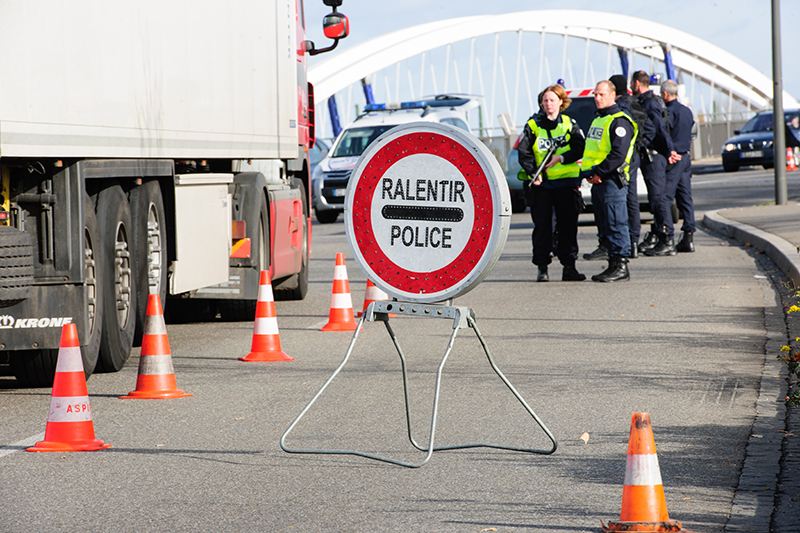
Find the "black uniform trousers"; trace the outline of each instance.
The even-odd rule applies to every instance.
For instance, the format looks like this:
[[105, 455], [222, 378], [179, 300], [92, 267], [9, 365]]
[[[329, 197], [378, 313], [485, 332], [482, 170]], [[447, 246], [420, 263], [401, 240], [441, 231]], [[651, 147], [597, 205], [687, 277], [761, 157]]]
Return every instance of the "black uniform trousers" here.
[[674, 229], [669, 205], [666, 200], [666, 173], [667, 159], [663, 155], [656, 153], [651, 156], [653, 161], [647, 161], [647, 156], [642, 156], [641, 168], [648, 193], [648, 199], [654, 218], [655, 233], [661, 243], [669, 239], [673, 239]]
[[630, 160], [629, 174], [630, 178], [628, 186], [627, 200], [628, 218], [628, 223], [631, 242], [637, 244], [639, 241], [641, 224], [637, 185], [637, 172], [640, 167], [640, 155], [635, 149]]
[[669, 167], [666, 173], [666, 200], [670, 206], [674, 198], [681, 214], [684, 222], [683, 221], [682, 232], [694, 233], [696, 230], [692, 195], [691, 190], [691, 156], [689, 152], [681, 154], [682, 159]]
[[578, 223], [578, 201], [577, 197], [579, 193], [575, 187], [546, 188], [530, 186], [531, 217], [534, 223], [533, 238], [533, 257], [532, 262], [538, 266], [545, 266], [551, 264], [551, 253], [553, 249], [553, 212], [555, 214], [558, 237], [556, 255], [563, 266], [574, 266], [578, 255], [577, 231]]

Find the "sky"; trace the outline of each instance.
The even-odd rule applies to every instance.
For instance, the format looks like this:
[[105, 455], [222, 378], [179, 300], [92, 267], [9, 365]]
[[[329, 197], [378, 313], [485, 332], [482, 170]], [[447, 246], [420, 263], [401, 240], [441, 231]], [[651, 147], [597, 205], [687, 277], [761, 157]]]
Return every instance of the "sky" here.
[[[390, 32], [428, 22], [473, 15], [507, 13], [521, 11], [566, 8], [617, 13], [653, 21], [672, 27], [707, 41], [743, 60], [771, 78], [772, 74], [772, 13], [770, 0], [673, 0], [666, 2], [605, 0], [572, 0], [567, 4], [534, 0], [506, 0], [502, 2], [487, 2], [483, 0], [405, 0], [401, 2], [389, 2], [385, 0], [344, 0], [339, 11], [347, 15], [350, 21], [350, 35], [338, 45], [341, 50]], [[784, 90], [800, 99], [800, 69], [791, 51], [800, 51], [800, 33], [790, 21], [800, 21], [800, 0], [781, 0], [782, 61]], [[323, 4], [322, 0], [305, 0], [305, 13], [307, 38], [316, 42], [319, 47], [328, 41], [322, 36], [321, 20], [331, 9]], [[311, 63], [324, 60], [336, 53], [337, 51], [312, 58]]]

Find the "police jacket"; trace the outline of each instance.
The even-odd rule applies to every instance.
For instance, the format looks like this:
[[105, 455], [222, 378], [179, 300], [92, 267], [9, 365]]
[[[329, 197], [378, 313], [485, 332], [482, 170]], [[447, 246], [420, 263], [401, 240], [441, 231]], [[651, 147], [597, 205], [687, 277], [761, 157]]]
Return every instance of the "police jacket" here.
[[652, 141], [647, 147], [657, 152], [665, 157], [669, 157], [671, 153], [674, 149], [672, 141], [666, 130], [662, 112], [663, 109], [660, 100], [656, 98], [652, 91], [647, 91], [638, 97], [649, 119], [653, 124], [655, 128], [655, 135]]
[[[604, 180], [613, 174], [616, 174], [619, 168], [626, 164], [631, 143], [634, 139], [635, 128], [630, 117], [620, 116], [613, 119], [607, 128], [610, 142], [610, 151], [604, 160], [591, 169], [591, 175], [586, 174], [581, 177], [587, 178], [591, 178], [594, 173]], [[616, 103], [606, 108], [598, 109], [596, 113], [596, 119], [616, 114], [621, 112], [620, 108]], [[590, 137], [592, 134], [592, 128], [590, 128]]]
[[[518, 144], [518, 160], [522, 168], [528, 176], [534, 176], [539, 165], [536, 160], [534, 149], [537, 145], [537, 136], [531, 129], [530, 122], [534, 121], [537, 126], [541, 135], [542, 131], [547, 132], [552, 132], [557, 129], [563, 120], [563, 115], [559, 114], [555, 120], [550, 120], [542, 111], [532, 116], [524, 127], [522, 135]], [[573, 118], [568, 120], [571, 122], [571, 131], [567, 134], [568, 140], [568, 149], [564, 151], [559, 150], [564, 165], [575, 163], [580, 159], [584, 151], [585, 139], [582, 131]], [[581, 177], [548, 180], [545, 171], [542, 182], [538, 187], [551, 188], [574, 187], [580, 186]]]
[[670, 112], [670, 135], [672, 139], [675, 151], [680, 154], [684, 154], [690, 151], [691, 145], [691, 133], [694, 122], [693, 114], [690, 109], [676, 99], [665, 103]]

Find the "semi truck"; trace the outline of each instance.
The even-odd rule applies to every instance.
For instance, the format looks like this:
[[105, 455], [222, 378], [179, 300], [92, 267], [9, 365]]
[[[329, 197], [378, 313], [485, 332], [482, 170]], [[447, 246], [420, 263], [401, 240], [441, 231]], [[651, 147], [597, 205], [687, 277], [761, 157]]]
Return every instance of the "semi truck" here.
[[314, 143], [314, 96], [306, 77], [307, 56], [331, 50], [349, 31], [347, 18], [337, 11], [342, 0], [322, 0], [333, 11], [323, 19], [324, 33], [333, 43], [324, 49], [305, 39], [303, 0], [136, 0], [79, 0], [68, 2], [32, 1], [0, 3], [0, 235], [0, 361], [23, 386], [50, 386], [55, 372], [62, 325], [77, 324], [85, 374], [119, 371], [142, 336], [148, 295], [159, 294], [166, 313], [175, 320], [197, 320], [218, 315], [227, 320], [253, 319], [260, 271], [270, 272], [277, 298], [302, 299], [307, 292], [310, 242], [310, 192], [308, 150]]

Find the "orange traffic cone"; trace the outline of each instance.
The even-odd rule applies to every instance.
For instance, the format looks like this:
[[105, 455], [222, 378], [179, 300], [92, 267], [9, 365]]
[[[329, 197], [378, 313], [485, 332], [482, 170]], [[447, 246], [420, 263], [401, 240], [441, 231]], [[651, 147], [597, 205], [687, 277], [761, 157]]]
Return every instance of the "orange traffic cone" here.
[[[369, 304], [377, 300], [389, 300], [389, 295], [377, 287], [368, 279], [367, 283], [362, 311], [358, 312], [356, 316], [361, 317], [366, 310]], [[392, 318], [397, 316], [395, 314], [391, 314]]]
[[786, 171], [794, 171], [799, 170], [795, 162], [794, 153], [793, 149], [791, 147], [787, 147], [786, 156]]
[[679, 521], [669, 519], [658, 462], [653, 434], [648, 413], [633, 413], [630, 432], [620, 520], [609, 522], [607, 527], [601, 522], [603, 532], [635, 531], [686, 532]]
[[193, 396], [177, 388], [162, 307], [158, 294], [150, 294], [148, 300], [136, 387], [134, 391], [129, 392], [127, 396], [121, 396], [120, 399], [168, 399]]
[[282, 351], [277, 321], [276, 312], [270, 277], [267, 271], [261, 271], [253, 336], [250, 353], [238, 359], [242, 361], [256, 362], [292, 361], [294, 359]]
[[337, 253], [335, 266], [332, 292], [329, 316], [329, 322], [321, 328], [321, 331], [354, 331], [357, 327], [355, 320], [345, 262], [344, 253]]
[[76, 325], [71, 323], [63, 325], [51, 400], [44, 440], [27, 449], [32, 452], [92, 451], [111, 447], [95, 436]]

